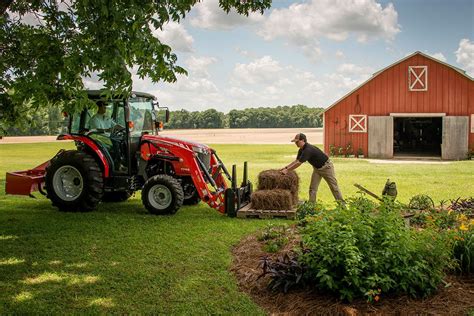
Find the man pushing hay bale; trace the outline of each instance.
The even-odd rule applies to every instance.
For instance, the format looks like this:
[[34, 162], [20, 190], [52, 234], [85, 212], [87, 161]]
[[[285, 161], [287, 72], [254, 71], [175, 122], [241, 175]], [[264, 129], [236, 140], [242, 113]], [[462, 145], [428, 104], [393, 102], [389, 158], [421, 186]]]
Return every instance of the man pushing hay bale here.
[[298, 196], [299, 180], [298, 176], [294, 171], [283, 174], [278, 170], [265, 170], [260, 173], [258, 177], [258, 184], [257, 191], [254, 192], [251, 197], [252, 208], [260, 210], [291, 210], [298, 201]]

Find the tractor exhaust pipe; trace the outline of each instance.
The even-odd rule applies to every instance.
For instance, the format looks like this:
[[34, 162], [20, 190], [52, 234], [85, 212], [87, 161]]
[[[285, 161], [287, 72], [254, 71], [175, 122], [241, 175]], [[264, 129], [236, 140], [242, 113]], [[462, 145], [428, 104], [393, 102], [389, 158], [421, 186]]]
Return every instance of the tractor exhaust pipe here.
[[248, 174], [247, 161], [244, 162], [243, 178], [241, 186], [246, 186], [248, 181]]
[[237, 174], [236, 165], [234, 165], [236, 164], [232, 165], [232, 188], [235, 192], [237, 188]]

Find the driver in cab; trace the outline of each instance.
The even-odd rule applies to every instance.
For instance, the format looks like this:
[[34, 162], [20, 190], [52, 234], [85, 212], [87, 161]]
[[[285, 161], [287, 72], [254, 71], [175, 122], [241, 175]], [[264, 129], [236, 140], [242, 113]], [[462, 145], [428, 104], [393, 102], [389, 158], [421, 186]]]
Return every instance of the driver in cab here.
[[118, 124], [111, 118], [106, 116], [106, 110], [107, 104], [103, 101], [97, 101], [96, 103], [98, 107], [97, 113], [91, 117], [89, 124], [91, 129], [101, 130], [106, 131], [110, 131], [114, 128], [120, 128], [122, 127]]
[[117, 123], [111, 118], [106, 115], [106, 111], [107, 105], [104, 101], [99, 100], [96, 103], [98, 107], [97, 113], [91, 117], [89, 122], [89, 126], [91, 130], [96, 130], [101, 133], [106, 132], [108, 133], [104, 134], [98, 134], [94, 137], [101, 142], [107, 149], [112, 155], [114, 162], [115, 169], [121, 171], [126, 169], [124, 166], [121, 147], [121, 143], [123, 140], [123, 136], [117, 133], [124, 130], [124, 127]]

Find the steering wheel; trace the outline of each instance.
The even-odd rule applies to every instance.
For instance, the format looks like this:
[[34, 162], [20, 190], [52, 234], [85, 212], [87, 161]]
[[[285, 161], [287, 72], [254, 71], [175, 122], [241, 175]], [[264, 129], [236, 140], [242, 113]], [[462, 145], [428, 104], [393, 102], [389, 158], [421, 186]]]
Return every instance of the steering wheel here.
[[115, 126], [111, 128], [111, 132], [110, 136], [114, 138], [116, 138], [123, 139], [125, 136], [126, 129], [123, 127], [119, 125], [115, 125]]

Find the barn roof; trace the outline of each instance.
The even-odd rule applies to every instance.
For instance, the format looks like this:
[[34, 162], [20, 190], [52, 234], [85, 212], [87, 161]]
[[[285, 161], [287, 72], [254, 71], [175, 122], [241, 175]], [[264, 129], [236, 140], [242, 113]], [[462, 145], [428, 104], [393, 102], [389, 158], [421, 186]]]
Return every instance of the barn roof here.
[[472, 81], [474, 81], [474, 78], [467, 75], [465, 71], [459, 68], [439, 60], [435, 58], [423, 53], [419, 51], [417, 51], [396, 62], [376, 72], [368, 79], [346, 94], [328, 107], [323, 111], [319, 114], [321, 115], [333, 107], [341, 101], [367, 83], [375, 78], [380, 74], [386, 70], [412, 57], [416, 55], [421, 55], [436, 62], [444, 65], [458, 72]]

